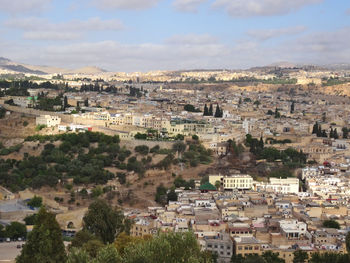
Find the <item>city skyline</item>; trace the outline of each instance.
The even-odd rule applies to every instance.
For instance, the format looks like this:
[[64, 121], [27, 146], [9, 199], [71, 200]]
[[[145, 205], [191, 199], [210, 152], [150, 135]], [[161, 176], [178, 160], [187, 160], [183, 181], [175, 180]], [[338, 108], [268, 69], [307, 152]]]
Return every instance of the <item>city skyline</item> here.
[[136, 71], [225, 68], [230, 69], [247, 68], [255, 66], [262, 66], [281, 61], [297, 63], [327, 64], [332, 63], [348, 63], [350, 59], [349, 35], [350, 31], [350, 4], [345, 1], [314, 0], [286, 2], [282, 1], [254, 0], [245, 1], [207, 0], [174, 0], [126, 1], [122, 0], [82, 1], [29, 0], [24, 3], [18, 0], [8, 3], [4, 0], [0, 0], [2, 7], [0, 11], [0, 29], [2, 33], [0, 47], [0, 55], [15, 61], [31, 64], [75, 68], [86, 66], [97, 66], [110, 71]]

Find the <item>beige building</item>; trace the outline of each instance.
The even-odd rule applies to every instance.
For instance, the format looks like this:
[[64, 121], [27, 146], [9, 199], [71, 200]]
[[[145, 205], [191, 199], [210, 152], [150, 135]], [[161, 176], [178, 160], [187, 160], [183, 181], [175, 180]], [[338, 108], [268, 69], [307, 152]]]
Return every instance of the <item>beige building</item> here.
[[242, 190], [248, 190], [252, 188], [253, 184], [253, 179], [251, 176], [247, 175], [240, 174], [234, 175], [222, 175], [218, 174], [220, 175], [210, 175], [209, 178], [209, 182], [214, 185], [216, 185], [216, 182], [220, 182], [220, 183], [224, 190], [231, 190], [235, 189]]
[[38, 117], [36, 117], [36, 125], [46, 125], [48, 127], [54, 127], [60, 125], [61, 121], [61, 118], [57, 116], [46, 115], [42, 115]]

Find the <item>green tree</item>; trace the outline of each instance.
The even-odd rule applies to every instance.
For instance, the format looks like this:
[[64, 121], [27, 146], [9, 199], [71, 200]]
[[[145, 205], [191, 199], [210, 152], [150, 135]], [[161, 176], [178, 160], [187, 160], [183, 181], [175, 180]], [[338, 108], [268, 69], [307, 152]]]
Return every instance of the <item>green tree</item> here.
[[33, 198], [28, 201], [27, 205], [33, 207], [41, 207], [42, 203], [42, 197], [38, 196], [34, 196]]
[[206, 253], [202, 253], [196, 238], [192, 232], [178, 233], [171, 232], [166, 234], [161, 234], [145, 242], [140, 242], [132, 246], [127, 247], [124, 251], [123, 262], [126, 263], [139, 263], [137, 262], [148, 263], [160, 262], [175, 263], [183, 262], [194, 263], [207, 263], [212, 262], [211, 257]]
[[99, 250], [96, 258], [90, 263], [121, 263], [123, 262], [121, 257], [119, 254], [117, 249], [112, 245], [108, 245]]
[[66, 257], [65, 248], [63, 242], [62, 233], [60, 228], [55, 218], [55, 215], [48, 212], [42, 207], [39, 211], [37, 219], [32, 232], [29, 233], [27, 241], [24, 246], [22, 250], [20, 255], [16, 259], [16, 263], [26, 263], [49, 262], [56, 262], [58, 263], [66, 261]]
[[346, 241], [345, 239], [346, 247], [347, 251], [350, 256], [350, 231], [349, 231], [346, 236]]
[[100, 199], [96, 200], [90, 205], [88, 210], [83, 219], [84, 228], [93, 234], [99, 239], [105, 243], [112, 243], [115, 239], [118, 234], [124, 231], [129, 231], [129, 219], [125, 219], [123, 212], [120, 210], [115, 209], [108, 205], [106, 201]]
[[214, 117], [217, 118], [222, 118], [223, 116], [222, 111], [217, 103], [215, 114]]
[[78, 231], [75, 235], [71, 242], [70, 247], [73, 248], [82, 248], [84, 244], [91, 240], [97, 239], [96, 238], [93, 234], [88, 231], [83, 229], [83, 230]]
[[281, 258], [279, 258], [279, 253], [274, 253], [271, 251], [267, 251], [263, 253], [261, 257], [263, 258], [266, 263], [285, 263], [285, 260]]
[[291, 108], [290, 113], [293, 114], [295, 109], [295, 102], [293, 101], [291, 105]]
[[208, 115], [211, 116], [213, 116], [213, 106], [214, 105], [210, 104]]
[[221, 182], [220, 181], [216, 181], [215, 184], [216, 189], [219, 189], [221, 185]]
[[170, 201], [177, 201], [178, 199], [178, 197], [176, 193], [174, 188], [172, 188], [167, 194], [167, 199], [168, 203]]
[[24, 224], [17, 222], [11, 222], [10, 224], [6, 226], [5, 231], [5, 236], [11, 239], [25, 238], [27, 234], [26, 227]]
[[203, 117], [204, 116], [209, 116], [209, 110], [207, 106], [207, 104], [205, 104], [204, 109]]
[[90, 263], [90, 257], [88, 253], [85, 250], [77, 248], [72, 248], [68, 256], [67, 263]]
[[185, 152], [187, 145], [182, 142], [177, 142], [173, 144], [172, 148], [174, 151], [178, 153], [179, 158], [181, 158], [181, 154], [184, 152]]
[[342, 130], [343, 134], [343, 138], [346, 139], [348, 138], [348, 135], [349, 131], [347, 127], [343, 127]]
[[308, 258], [309, 258], [307, 252], [303, 251], [298, 249], [299, 250], [294, 251], [293, 253], [294, 257], [293, 259], [293, 263], [303, 263], [307, 262]]
[[323, 221], [323, 227], [330, 228], [340, 229], [340, 225], [337, 221], [333, 220], [327, 220]]

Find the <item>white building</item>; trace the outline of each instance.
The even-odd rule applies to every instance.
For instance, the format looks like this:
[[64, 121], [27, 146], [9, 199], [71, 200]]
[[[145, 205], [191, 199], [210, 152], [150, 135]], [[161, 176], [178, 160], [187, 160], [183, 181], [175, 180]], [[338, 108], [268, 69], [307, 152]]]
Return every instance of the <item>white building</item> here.
[[53, 127], [59, 125], [61, 122], [61, 118], [57, 117], [59, 116], [44, 115], [39, 116], [41, 117], [36, 117], [36, 125], [46, 125], [48, 127]]
[[260, 190], [270, 192], [286, 194], [290, 194], [290, 193], [294, 194], [298, 194], [299, 192], [299, 179], [297, 178], [284, 178], [286, 179], [278, 178], [270, 178], [270, 179], [269, 183], [262, 183], [260, 182], [256, 184], [256, 190]]

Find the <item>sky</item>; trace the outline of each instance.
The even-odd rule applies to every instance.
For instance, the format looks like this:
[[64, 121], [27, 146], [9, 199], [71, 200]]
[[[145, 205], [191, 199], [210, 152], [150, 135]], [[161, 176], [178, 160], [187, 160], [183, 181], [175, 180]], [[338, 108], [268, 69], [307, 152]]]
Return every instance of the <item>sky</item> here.
[[85, 66], [95, 66], [111, 71], [133, 72], [138, 71], [200, 69], [244, 69], [284, 61], [300, 64], [315, 64], [322, 65], [336, 63], [350, 63], [350, 0], [344, 0], [24, 0], [0, 0], [0, 56], [19, 62], [35, 65], [46, 65], [73, 69]]

